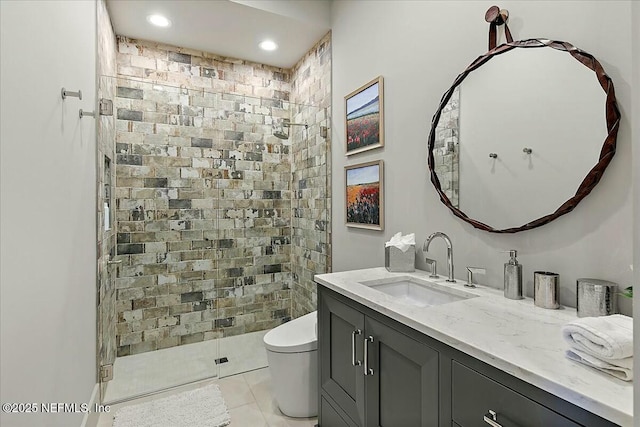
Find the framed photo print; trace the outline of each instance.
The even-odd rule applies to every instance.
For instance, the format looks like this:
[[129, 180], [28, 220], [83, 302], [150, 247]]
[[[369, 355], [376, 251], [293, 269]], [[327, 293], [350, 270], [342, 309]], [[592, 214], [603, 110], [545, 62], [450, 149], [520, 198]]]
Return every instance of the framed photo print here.
[[384, 209], [383, 186], [383, 160], [374, 161], [345, 167], [346, 223], [347, 227], [353, 227], [380, 230], [384, 230]]
[[346, 131], [346, 156], [384, 146], [384, 126], [383, 103], [383, 77], [379, 76], [346, 96], [345, 101], [346, 123], [345, 127]]

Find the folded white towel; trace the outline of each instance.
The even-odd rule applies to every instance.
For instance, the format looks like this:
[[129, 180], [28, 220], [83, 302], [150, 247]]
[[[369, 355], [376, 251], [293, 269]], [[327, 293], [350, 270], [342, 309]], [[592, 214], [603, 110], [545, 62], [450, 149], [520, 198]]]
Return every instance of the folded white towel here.
[[633, 356], [633, 318], [622, 315], [610, 315], [612, 316], [592, 317], [582, 318], [565, 324], [562, 328], [563, 338], [568, 342], [571, 347], [601, 359], [623, 359]]
[[[565, 351], [567, 358], [597, 369], [608, 374], [625, 381], [632, 381], [633, 377], [633, 357], [630, 357], [622, 359], [610, 359], [607, 361], [597, 358], [579, 350], [573, 349]], [[610, 363], [612, 361], [615, 363]]]

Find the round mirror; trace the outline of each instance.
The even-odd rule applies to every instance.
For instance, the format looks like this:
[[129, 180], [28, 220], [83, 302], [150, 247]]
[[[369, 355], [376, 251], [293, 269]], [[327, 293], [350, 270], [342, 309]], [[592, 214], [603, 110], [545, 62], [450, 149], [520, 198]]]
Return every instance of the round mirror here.
[[445, 93], [433, 118], [428, 145], [428, 163], [432, 182], [440, 196], [441, 201], [457, 216], [477, 228], [496, 233], [512, 233], [541, 226], [570, 211], [594, 188], [614, 154], [620, 115], [616, 105], [613, 83], [595, 58], [567, 43], [540, 39], [530, 39], [503, 44], [475, 60], [454, 82], [451, 88]]

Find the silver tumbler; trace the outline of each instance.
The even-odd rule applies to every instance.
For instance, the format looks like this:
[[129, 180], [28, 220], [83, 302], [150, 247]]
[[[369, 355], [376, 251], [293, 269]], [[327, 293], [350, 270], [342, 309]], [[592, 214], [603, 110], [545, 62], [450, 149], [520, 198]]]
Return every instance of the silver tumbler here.
[[538, 307], [549, 309], [557, 309], [560, 307], [559, 300], [559, 274], [550, 272], [540, 271], [536, 271], [534, 274], [534, 305]]
[[617, 284], [608, 281], [596, 279], [582, 278], [577, 280], [577, 288], [576, 292], [577, 300], [577, 313], [578, 317], [593, 317], [611, 315], [617, 313]]

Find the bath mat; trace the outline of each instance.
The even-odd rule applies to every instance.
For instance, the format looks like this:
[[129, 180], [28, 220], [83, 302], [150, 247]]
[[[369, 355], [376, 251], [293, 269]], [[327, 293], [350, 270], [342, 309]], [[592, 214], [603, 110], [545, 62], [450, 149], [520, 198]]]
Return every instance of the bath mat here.
[[220, 390], [217, 384], [212, 384], [207, 386], [139, 404], [122, 407], [115, 413], [113, 427], [222, 427], [230, 424], [230, 416]]

